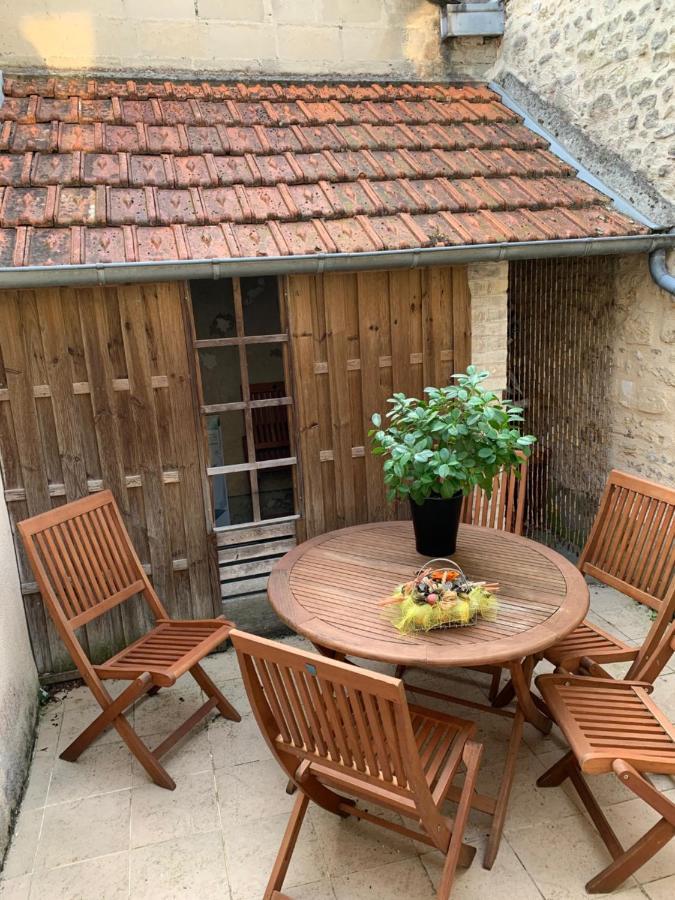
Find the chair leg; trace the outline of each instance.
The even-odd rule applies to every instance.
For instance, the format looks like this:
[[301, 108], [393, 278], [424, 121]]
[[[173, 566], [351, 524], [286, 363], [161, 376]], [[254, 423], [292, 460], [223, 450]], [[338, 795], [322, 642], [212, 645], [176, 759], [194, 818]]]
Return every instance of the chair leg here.
[[277, 857], [264, 894], [263, 900], [271, 900], [275, 892], [280, 891], [284, 881], [303, 821], [309, 801], [308, 796], [301, 791], [296, 800], [287, 825]]
[[483, 867], [489, 870], [494, 864], [499, 848], [506, 817], [508, 802], [516, 768], [518, 751], [522, 738], [524, 719], [524, 715], [520, 707], [518, 707], [514, 718], [507, 755], [507, 759], [495, 805], [490, 833], [483, 863]]
[[515, 699], [515, 689], [512, 680], [509, 680], [492, 701], [492, 706], [496, 708], [501, 708], [505, 707]]
[[493, 704], [499, 693], [502, 672], [501, 667], [496, 667], [492, 675], [492, 679], [488, 695], [489, 701]]
[[553, 787], [558, 786], [564, 782], [570, 775], [573, 768], [576, 764], [576, 759], [572, 751], [569, 751], [543, 774], [539, 777], [536, 783], [538, 787]]
[[232, 706], [215, 684], [199, 664], [195, 664], [190, 670], [190, 673], [205, 693], [216, 701], [216, 706], [223, 717], [236, 722], [241, 721], [241, 717], [237, 710]]
[[169, 790], [174, 790], [176, 786], [174, 781], [155, 756], [143, 742], [128, 722], [124, 716], [120, 716], [114, 721], [114, 726], [129, 748], [155, 784]]
[[107, 705], [102, 707], [102, 711], [64, 751], [60, 754], [60, 758], [74, 763], [84, 751], [104, 730], [114, 724], [114, 720], [141, 696], [152, 688], [152, 680], [147, 673], [135, 679], [121, 694]]
[[586, 890], [590, 893], [609, 893], [621, 885], [626, 879], [640, 868], [660, 850], [675, 835], [675, 827], [663, 817], [644, 835], [626, 851], [586, 884]]
[[464, 749], [463, 757], [466, 768], [466, 775], [453, 825], [451, 836], [437, 895], [438, 900], [449, 900], [456, 869], [459, 862], [463, 846], [463, 838], [466, 825], [472, 806], [472, 802], [478, 771], [483, 750], [482, 745], [468, 741]]

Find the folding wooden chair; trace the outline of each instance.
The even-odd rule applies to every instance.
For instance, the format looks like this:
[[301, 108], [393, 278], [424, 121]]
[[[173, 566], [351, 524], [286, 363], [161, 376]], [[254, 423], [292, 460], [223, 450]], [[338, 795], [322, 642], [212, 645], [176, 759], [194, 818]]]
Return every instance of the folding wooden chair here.
[[[356, 816], [436, 848], [446, 856], [438, 897], [448, 899], [457, 864], [469, 865], [476, 850], [462, 842], [483, 747], [470, 740], [475, 731], [475, 724], [407, 703], [402, 681], [234, 630], [230, 636], [237, 653], [247, 693], [259, 726], [276, 760], [299, 790], [264, 896], [268, 900], [280, 894], [309, 800], [341, 817]], [[443, 815], [440, 809], [463, 762], [466, 771], [454, 821]], [[343, 796], [343, 792], [366, 802], [378, 804], [413, 820], [417, 828], [386, 820]]]
[[[598, 678], [560, 673], [539, 676], [536, 681], [546, 705], [572, 748], [537, 781], [540, 787], [558, 786], [569, 777], [614, 860], [586, 884], [586, 890], [593, 894], [613, 891], [643, 865], [675, 835], [675, 805], [647, 779], [648, 774], [675, 774], [675, 728], [649, 697], [654, 680], [675, 650], [675, 623], [663, 635], [650, 659], [644, 659], [636, 671], [636, 679], [616, 681], [606, 677]], [[628, 849], [623, 848], [581, 773], [590, 774], [611, 773], [660, 815], [659, 821]]]
[[[158, 760], [215, 707], [227, 719], [239, 721], [240, 716], [198, 663], [228, 637], [233, 624], [222, 617], [208, 620], [171, 620], [144, 571], [127, 533], [111, 492], [103, 491], [25, 520], [18, 525], [44, 601], [59, 633], [81, 675], [103, 711], [61, 754], [62, 759], [73, 761], [110, 725], [114, 727], [156, 784], [169, 789], [175, 789], [174, 782]], [[123, 712], [141, 696], [171, 685], [185, 672], [190, 672], [209, 699], [152, 751], [141, 741]], [[77, 629], [138, 594], [143, 594], [157, 623], [153, 629], [100, 665], [92, 665], [75, 633]], [[131, 681], [130, 685], [114, 700], [104, 685], [105, 678]]]
[[[641, 478], [613, 470], [609, 476], [591, 532], [578, 561], [578, 567], [582, 572], [657, 611], [657, 616], [641, 648], [635, 648], [586, 620], [563, 640], [545, 651], [542, 656], [557, 666], [571, 672], [584, 673], [583, 662], [593, 661], [597, 664], [616, 662], [632, 662], [627, 677], [633, 678], [643, 658], [654, 652], [675, 611], [673, 598], [675, 549], [675, 490]], [[509, 682], [495, 701], [496, 706], [506, 705], [514, 696]]]

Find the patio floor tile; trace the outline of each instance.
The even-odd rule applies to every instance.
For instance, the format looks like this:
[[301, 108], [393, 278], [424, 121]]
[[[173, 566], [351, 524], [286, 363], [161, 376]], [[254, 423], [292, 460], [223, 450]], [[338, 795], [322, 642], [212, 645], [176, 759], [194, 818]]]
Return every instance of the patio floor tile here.
[[203, 703], [205, 698], [197, 684], [189, 677], [183, 677], [175, 686], [161, 690], [156, 696], [146, 697], [137, 702], [134, 708], [134, 727], [138, 734], [143, 737], [155, 734], [175, 728]]
[[[415, 859], [423, 847], [410, 839], [365, 821], [359, 821], [354, 818], [342, 819], [318, 807], [310, 806], [308, 815], [314, 825], [323, 853], [330, 876], [339, 876], [404, 859]], [[383, 817], [400, 824], [403, 820], [396, 814], [386, 810], [379, 810], [370, 803], [368, 809]]]
[[159, 790], [152, 782], [132, 789], [131, 797], [130, 846], [135, 848], [217, 829], [220, 825], [216, 797], [213, 771], [202, 772], [185, 775], [177, 782], [175, 790]]
[[[262, 811], [259, 820], [223, 821], [223, 828], [226, 863], [232, 900], [251, 900], [262, 896], [288, 820], [287, 814], [275, 815], [272, 810]], [[323, 879], [326, 873], [322, 857], [322, 846], [311, 820], [306, 815], [284, 885], [284, 891], [298, 884], [306, 884]]]
[[270, 754], [265, 742], [252, 715], [243, 716], [240, 724], [219, 718], [214, 721], [209, 728], [209, 738], [214, 766], [218, 768], [256, 761], [269, 758]]
[[386, 865], [354, 871], [347, 875], [335, 878], [333, 884], [337, 900], [408, 900], [413, 897], [417, 900], [433, 900], [436, 896], [430, 877], [421, 861], [416, 857], [411, 859], [402, 860]]
[[230, 896], [224, 856], [222, 835], [220, 830], [206, 833], [192, 835], [158, 844], [154, 844], [132, 850], [130, 854], [130, 899], [135, 900], [148, 900], [155, 897], [164, 900], [186, 900], [193, 897], [202, 900], [229, 900]]
[[31, 873], [33, 869], [35, 858], [39, 843], [44, 814], [42, 808], [32, 810], [21, 810], [17, 820], [9, 849], [4, 864], [2, 875], [5, 879], [11, 879]]
[[[204, 721], [173, 748], [162, 759], [162, 764], [177, 783], [183, 776], [197, 772], [212, 771], [213, 768], [207, 723]], [[152, 784], [150, 777], [145, 770], [136, 759], [132, 757], [132, 783], [134, 787]], [[150, 748], [158, 746], [170, 732], [161, 734], [146, 736], [145, 740]]]
[[51, 781], [46, 801], [47, 806], [80, 799], [103, 793], [131, 788], [131, 754], [123, 742], [114, 743], [94, 744], [84, 751], [75, 763], [62, 760], [57, 757], [54, 761]]
[[44, 820], [35, 869], [50, 868], [129, 849], [129, 838], [130, 790], [99, 795], [76, 801], [45, 807]]
[[[533, 881], [507, 841], [503, 840], [493, 869], [489, 871], [483, 868], [481, 860], [485, 849], [486, 842], [483, 838], [478, 844], [478, 851], [473, 863], [468, 869], [458, 869], [452, 894], [453, 900], [484, 900], [488, 897], [492, 900], [512, 900], [517, 897], [521, 900], [541, 900], [541, 895]], [[435, 889], [439, 887], [444, 859], [439, 852], [432, 851], [422, 854], [421, 859]]]
[[[624, 846], [629, 846], [641, 836], [659, 820], [660, 816], [637, 797], [622, 803], [611, 806], [607, 811], [607, 818]], [[675, 840], [672, 840], [636, 873], [635, 878], [641, 884], [665, 878], [675, 873]], [[675, 790], [670, 790], [666, 794], [671, 803], [675, 801]]]
[[31, 875], [24, 875], [18, 877], [5, 880], [0, 880], [0, 897], [3, 900], [29, 900], [30, 889], [32, 880]]
[[[585, 883], [611, 861], [593, 826], [586, 817], [579, 814], [556, 821], [541, 823], [524, 828], [510, 828], [508, 836], [509, 843], [546, 900], [579, 900], [587, 896], [584, 887]], [[631, 900], [642, 896], [635, 879], [630, 878], [620, 890], [611, 896]]]
[[96, 897], [100, 894], [101, 886], [105, 884], [105, 895], [108, 900], [124, 900], [128, 897], [129, 887], [129, 868], [128, 853], [125, 851], [57, 868], [41, 871], [33, 876], [29, 900], [78, 900], [82, 898]]
[[675, 874], [668, 877], [643, 885], [643, 889], [650, 900], [670, 900], [675, 894]]
[[274, 798], [274, 812], [289, 815], [296, 798], [286, 793], [287, 780], [276, 760], [269, 758], [256, 761], [217, 769], [215, 773], [219, 805], [223, 823], [238, 822], [247, 819], [257, 820], [263, 810], [269, 807], [270, 798]]

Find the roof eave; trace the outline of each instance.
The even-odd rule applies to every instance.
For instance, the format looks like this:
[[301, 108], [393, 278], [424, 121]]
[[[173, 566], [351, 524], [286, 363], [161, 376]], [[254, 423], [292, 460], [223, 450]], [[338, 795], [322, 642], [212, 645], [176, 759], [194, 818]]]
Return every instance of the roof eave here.
[[635, 235], [433, 247], [370, 252], [209, 259], [97, 264], [9, 267], [0, 267], [0, 289], [13, 289], [62, 286], [82, 286], [220, 278], [253, 275], [309, 274], [463, 264], [494, 261], [646, 253], [662, 248], [675, 248], [675, 234], [671, 233]]

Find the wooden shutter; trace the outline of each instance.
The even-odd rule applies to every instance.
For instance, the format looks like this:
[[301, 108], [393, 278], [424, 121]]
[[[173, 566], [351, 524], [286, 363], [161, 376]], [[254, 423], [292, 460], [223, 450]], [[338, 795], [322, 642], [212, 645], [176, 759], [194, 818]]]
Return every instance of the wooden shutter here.
[[307, 537], [347, 525], [409, 515], [406, 508], [397, 512], [386, 502], [380, 460], [371, 456], [367, 434], [372, 412], [386, 412], [386, 399], [398, 390], [420, 397], [425, 386], [447, 384], [452, 373], [466, 368], [470, 360], [470, 304], [466, 267], [424, 269], [316, 276], [290, 276], [286, 283], [300, 468], [304, 508], [298, 536]]
[[[213, 615], [220, 610], [215, 587], [215, 551], [210, 550], [202, 479], [203, 463], [196, 425], [191, 371], [184, 326], [180, 284], [156, 284], [113, 288], [57, 289], [0, 293], [0, 454], [5, 493], [13, 525], [23, 518], [107, 487], [113, 491], [134, 543], [163, 601], [174, 615], [187, 618]], [[45, 615], [19, 539], [15, 539], [31, 637], [40, 673], [71, 669], [71, 664]], [[144, 630], [147, 624], [140, 605], [129, 604], [87, 629], [88, 649], [93, 659], [103, 659]]]

